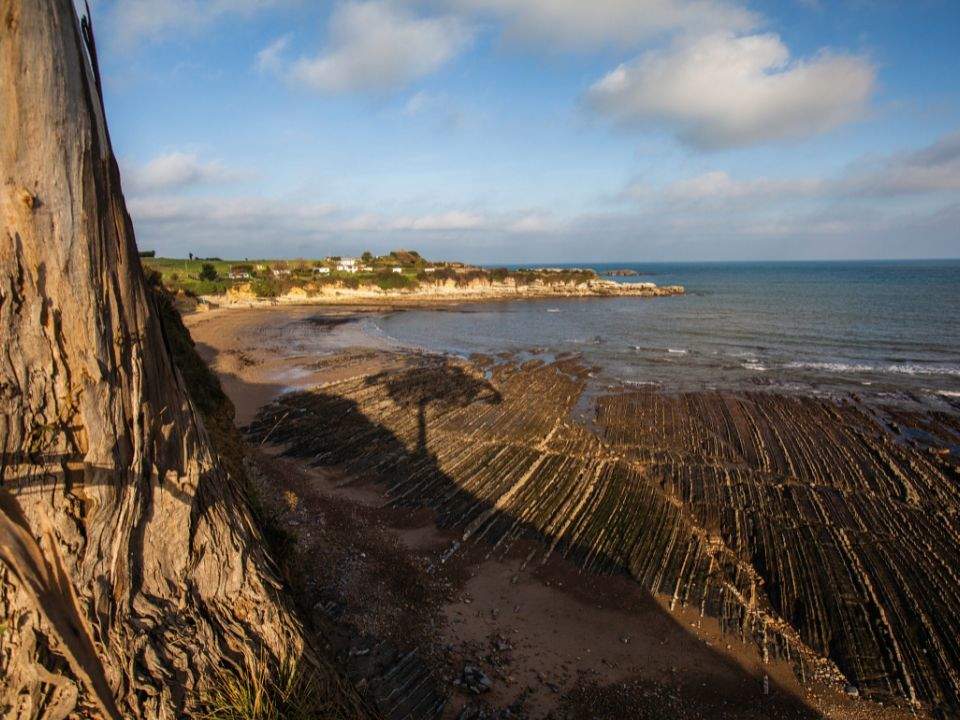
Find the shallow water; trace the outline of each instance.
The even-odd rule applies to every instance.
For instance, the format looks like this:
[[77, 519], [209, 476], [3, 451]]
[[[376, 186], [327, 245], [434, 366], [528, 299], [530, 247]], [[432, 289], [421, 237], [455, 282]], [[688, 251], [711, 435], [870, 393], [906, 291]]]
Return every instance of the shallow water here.
[[602, 379], [659, 385], [667, 389], [733, 388], [771, 386], [781, 389], [905, 394], [944, 398], [960, 398], [960, 261], [628, 264], [594, 265], [595, 269], [633, 268], [642, 275], [618, 281], [685, 285], [685, 297], [513, 301], [469, 304], [456, 311], [413, 310], [369, 320], [367, 330], [410, 346], [465, 355], [537, 348], [552, 353], [575, 351], [599, 367]]

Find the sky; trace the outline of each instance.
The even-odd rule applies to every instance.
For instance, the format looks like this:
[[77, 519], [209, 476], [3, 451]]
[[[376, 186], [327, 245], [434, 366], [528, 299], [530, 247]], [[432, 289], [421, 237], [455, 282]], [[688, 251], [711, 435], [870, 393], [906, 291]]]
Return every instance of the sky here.
[[92, 5], [110, 129], [140, 247], [168, 256], [309, 257], [414, 248], [429, 258], [489, 263], [959, 257], [960, 253], [960, 4], [957, 0], [352, 0], [94, 0]]

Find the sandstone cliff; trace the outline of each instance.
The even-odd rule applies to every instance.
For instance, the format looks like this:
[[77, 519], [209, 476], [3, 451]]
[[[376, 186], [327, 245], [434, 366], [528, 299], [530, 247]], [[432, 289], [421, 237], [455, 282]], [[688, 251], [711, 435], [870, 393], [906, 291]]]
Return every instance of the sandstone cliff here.
[[684, 288], [680, 286], [658, 286], [652, 283], [620, 283], [608, 280], [594, 279], [582, 282], [547, 282], [540, 280], [526, 284], [517, 283], [512, 277], [504, 281], [472, 280], [464, 283], [451, 280], [421, 283], [413, 289], [385, 290], [373, 285], [362, 285], [356, 288], [350, 288], [339, 285], [307, 283], [275, 297], [258, 297], [249, 283], [228, 289], [226, 295], [203, 297], [202, 301], [210, 306], [241, 307], [275, 304], [341, 304], [381, 302], [396, 304], [467, 302], [471, 301], [550, 298], [629, 297], [654, 297], [684, 294]]

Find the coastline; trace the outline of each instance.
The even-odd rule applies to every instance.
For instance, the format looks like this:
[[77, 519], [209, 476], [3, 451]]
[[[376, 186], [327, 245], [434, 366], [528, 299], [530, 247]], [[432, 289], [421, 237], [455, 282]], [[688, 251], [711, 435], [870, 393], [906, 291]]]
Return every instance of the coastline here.
[[364, 286], [354, 289], [336, 286], [309, 284], [296, 288], [276, 297], [257, 297], [247, 285], [230, 288], [225, 295], [199, 296], [200, 303], [207, 307], [243, 307], [247, 308], [294, 305], [411, 305], [422, 306], [503, 300], [583, 298], [627, 297], [650, 298], [683, 295], [686, 290], [680, 285], [660, 286], [653, 283], [625, 283], [599, 279], [578, 283], [546, 283], [538, 281], [527, 285], [519, 285], [512, 281], [502, 282], [472, 281], [462, 286], [453, 281], [431, 284], [423, 284], [414, 289], [386, 290], [371, 286]]
[[[397, 419], [403, 426], [392, 427], [391, 433], [404, 440], [406, 448], [417, 448], [416, 410], [404, 409], [403, 395], [412, 387], [447, 387], [459, 398], [465, 388], [475, 388], [488, 377], [510, 411], [504, 410], [514, 425], [518, 422], [523, 426], [533, 420], [540, 411], [530, 409], [552, 397], [548, 388], [565, 387], [570, 381], [562, 378], [576, 377], [581, 372], [574, 361], [564, 364], [530, 361], [521, 366], [508, 359], [475, 358], [469, 363], [404, 350], [365, 333], [352, 321], [356, 318], [355, 310], [346, 308], [284, 307], [280, 308], [256, 308], [245, 311], [225, 309], [190, 316], [188, 321], [201, 353], [221, 377], [225, 388], [237, 404], [240, 424], [247, 424], [264, 404], [289, 391], [312, 389], [304, 398], [319, 392], [322, 397], [340, 398], [337, 402], [347, 402], [359, 412], [358, 419], [375, 416], [365, 406], [367, 398], [378, 403], [377, 414], [382, 413], [382, 399], [401, 393], [390, 402], [399, 403]], [[810, 651], [790, 627], [772, 615], [759, 615], [770, 638], [758, 647], [753, 632], [740, 636], [745, 645], [731, 644], [731, 628], [723, 629], [725, 621], [711, 619], [712, 612], [704, 612], [704, 608], [713, 604], [704, 596], [705, 605], [691, 600], [691, 587], [678, 596], [676, 592], [664, 592], [662, 588], [653, 596], [663, 611], [678, 618], [691, 611], [695, 611], [689, 621], [697, 628], [695, 635], [713, 649], [735, 647], [734, 657], [730, 661], [748, 670], [753, 683], [760, 683], [764, 674], [775, 676], [777, 685], [792, 688], [789, 694], [803, 697], [828, 717], [901, 717], [894, 708], [884, 708], [845, 697], [842, 691], [843, 681], [835, 680], [831, 683], [811, 682], [811, 668], [818, 667], [817, 654]], [[632, 459], [633, 447], [641, 448], [650, 444], [650, 440], [634, 434], [639, 430], [631, 419], [624, 427], [622, 418], [642, 418], [652, 411], [659, 417], [676, 413], [682, 409], [664, 404], [658, 393], [624, 390], [609, 395], [602, 404], [600, 417], [607, 418], [602, 427], [604, 434], [631, 438], [624, 446], [614, 445], [604, 451], [591, 437], [591, 433], [572, 425], [565, 432], [574, 432], [567, 441], [554, 434], [548, 444], [547, 456], [563, 457], [560, 447], [571, 442], [601, 467], [623, 462], [616, 457], [624, 457], [646, 475], [658, 478], [661, 462], [656, 455], [641, 454]], [[327, 467], [338, 476], [335, 486], [348, 493], [357, 493], [361, 487], [382, 501], [384, 488], [367, 472], [357, 472], [368, 464], [363, 458], [371, 451], [384, 458], [384, 451], [353, 445], [349, 436], [338, 435], [336, 426], [325, 426], [324, 413], [315, 416], [317, 424], [310, 432], [329, 437], [342, 460], [331, 459], [320, 463], [321, 469]], [[461, 534], [486, 536], [481, 540], [472, 539], [468, 546], [488, 543], [506, 548], [506, 555], [487, 559], [489, 572], [505, 573], [502, 563], [509, 563], [512, 552], [521, 546], [528, 548], [521, 553], [519, 568], [526, 567], [532, 557], [537, 557], [542, 551], [528, 545], [524, 537], [497, 539], [499, 523], [493, 517], [514, 512], [509, 503], [502, 497], [493, 503], [497, 513], [480, 522], [477, 517], [454, 522]], [[297, 457], [308, 455], [315, 458], [311, 465], [316, 466], [316, 455], [305, 438], [296, 440], [286, 415], [300, 405], [288, 405], [284, 410], [261, 413], [262, 427], [275, 428], [254, 432], [253, 438], [275, 453], [285, 454], [295, 462]], [[799, 437], [818, 424], [826, 423], [831, 427], [837, 420], [829, 420], [815, 408], [830, 409], [832, 405], [812, 400], [796, 403], [772, 401], [753, 397], [747, 403], [763, 406], [763, 411], [797, 416], [800, 426], [784, 430]], [[468, 429], [463, 423], [478, 411], [468, 409], [477, 404], [476, 398], [464, 398], [453, 403], [466, 402], [467, 414], [461, 421], [445, 412], [431, 420], [429, 408], [426, 419], [427, 453], [425, 457], [445, 468], [444, 454], [450, 451], [432, 443], [443, 443], [441, 427]], [[576, 576], [587, 573], [568, 590], [575, 593], [580, 583], [586, 583], [585, 588], [597, 581], [589, 579], [601, 568], [585, 569], [577, 559], [578, 553], [566, 548], [565, 534], [583, 525], [586, 519], [576, 520], [583, 508], [569, 507], [572, 517], [551, 532], [560, 532], [553, 544], [557, 553], [547, 553], [543, 560], [562, 554]], [[695, 504], [687, 507], [686, 491], [681, 483], [667, 492], [665, 508], [677, 503], [686, 519], [682, 522], [701, 528], [690, 537], [703, 537], [709, 541], [707, 547], [718, 540], [706, 516], [700, 518]], [[634, 673], [605, 671], [600, 679], [605, 683], [620, 683], [634, 676], [663, 682], [665, 678], [656, 657], [647, 657], [640, 665], [646, 664], [646, 669], [634, 667]], [[499, 447], [504, 443], [516, 443], [520, 438], [515, 430], [507, 437], [500, 438], [496, 420], [490, 427], [495, 434], [486, 440]], [[465, 607], [461, 599], [458, 616], [452, 606], [442, 611], [448, 619], [469, 617], [473, 607]], [[425, 503], [431, 506], [430, 493], [418, 492], [409, 512]], [[530, 397], [517, 394], [525, 384], [535, 387], [543, 383], [543, 390]], [[443, 552], [463, 539], [445, 530]], [[790, 664], [778, 665], [771, 659], [784, 652], [794, 658]], [[562, 627], [563, 632], [573, 632], [578, 617], [575, 612]], [[799, 672], [807, 681], [806, 685], [796, 685], [797, 658], [808, 658], [800, 663]], [[654, 444], [682, 441], [682, 437], [668, 434]], [[449, 406], [450, 399], [442, 394], [429, 403]], [[402, 488], [402, 481], [395, 478], [391, 493], [395, 499]], [[565, 694], [581, 686], [571, 680], [562, 684]], [[702, 627], [713, 627], [717, 634], [709, 639], [702, 635]], [[457, 633], [468, 635], [487, 628], [485, 623], [477, 630], [458, 628]], [[484, 444], [483, 436], [472, 433], [468, 442]], [[896, 693], [879, 693], [886, 702], [894, 701]], [[498, 687], [497, 693], [507, 699], [516, 695]], [[544, 638], [528, 637], [527, 641], [536, 647]], [[717, 556], [714, 549], [706, 554], [716, 562], [726, 550]], [[552, 652], [549, 641], [546, 647], [540, 646], [536, 653]], [[704, 394], [684, 396], [703, 403]], [[422, 539], [424, 533], [431, 534], [421, 526], [414, 534]], [[690, 456], [691, 470], [700, 464], [695, 456]], [[564, 405], [560, 417], [567, 417], [571, 409]], [[549, 496], [538, 490], [534, 497], [540, 496], [546, 503]], [[671, 484], [666, 476], [659, 483], [670, 489]], [[515, 586], [508, 585], [503, 591], [519, 592]], [[849, 441], [839, 438], [840, 447], [846, 447]], [[639, 629], [635, 637], [639, 641], [645, 636]], [[451, 521], [449, 517], [440, 524], [448, 528]], [[378, 415], [384, 428], [391, 424]], [[485, 492], [484, 487], [480, 486], [470, 492]], [[723, 395], [723, 402], [728, 403], [732, 395]], [[481, 399], [477, 408], [482, 409], [487, 404]], [[391, 505], [398, 513], [401, 509], [394, 501]], [[449, 476], [459, 484], [458, 473]], [[638, 578], [637, 588], [647, 584]], [[729, 717], [753, 717], [745, 713]], [[704, 407], [709, 414], [715, 412], [708, 405]], [[477, 588], [475, 595], [482, 595], [483, 590]], [[548, 413], [558, 413], [560, 406]], [[306, 405], [294, 414], [304, 412]], [[383, 311], [373, 306], [370, 311]], [[566, 662], [573, 662], [573, 657], [567, 657]], [[541, 582], [530, 587], [542, 587]], [[609, 524], [614, 517], [602, 522]], [[291, 403], [294, 396], [286, 396]], [[558, 674], [563, 663], [557, 665]], [[774, 667], [782, 668], [774, 674]], [[744, 708], [751, 704], [744, 700]], [[407, 424], [413, 418], [413, 427]], [[421, 377], [423, 381], [411, 379]]]

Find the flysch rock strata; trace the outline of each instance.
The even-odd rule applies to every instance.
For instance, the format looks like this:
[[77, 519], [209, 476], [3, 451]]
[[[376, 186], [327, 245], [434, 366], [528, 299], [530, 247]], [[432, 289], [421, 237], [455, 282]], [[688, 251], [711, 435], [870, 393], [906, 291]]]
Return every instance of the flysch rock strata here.
[[[415, 367], [285, 395], [263, 410], [250, 430], [253, 437], [285, 444], [287, 454], [382, 482], [392, 504], [434, 509], [441, 525], [461, 529], [464, 539], [487, 543], [492, 552], [505, 552], [519, 538], [539, 540], [542, 551], [531, 563], [560, 552], [590, 571], [628, 571], [639, 583], [676, 605], [691, 606], [719, 619], [726, 629], [755, 641], [763, 657], [789, 658], [801, 680], [849, 681], [868, 697], [921, 702], [952, 711], [960, 706], [960, 552], [960, 464], [956, 450], [960, 429], [955, 415], [872, 410], [855, 403], [754, 392], [663, 394], [654, 390], [626, 390], [595, 399], [590, 430], [570, 416], [587, 383], [587, 371], [576, 360], [472, 363], [433, 358]], [[923, 441], [908, 430], [920, 427]]]

